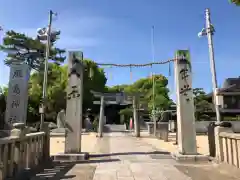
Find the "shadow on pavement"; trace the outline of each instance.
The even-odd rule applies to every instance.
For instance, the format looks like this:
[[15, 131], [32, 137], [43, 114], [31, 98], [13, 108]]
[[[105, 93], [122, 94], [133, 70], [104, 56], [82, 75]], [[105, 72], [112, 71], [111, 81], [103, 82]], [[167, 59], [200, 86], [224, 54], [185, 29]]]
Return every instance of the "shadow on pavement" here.
[[43, 168], [38, 170], [38, 171], [33, 174], [32, 175], [30, 179], [33, 180], [51, 179], [52, 180], [57, 179], [55, 180], [66, 179], [70, 179], [75, 177], [77, 176], [71, 175], [64, 175], [75, 165], [74, 163], [66, 162], [62, 163], [58, 162], [53, 162], [48, 165], [47, 165]]
[[151, 152], [128, 152], [118, 153], [114, 153], [98, 154], [94, 154], [90, 155], [90, 158], [103, 157], [110, 156], [114, 156], [129, 155], [156, 155], [160, 154], [164, 155], [168, 155], [171, 153], [164, 151], [155, 151]]
[[107, 130], [109, 131], [104, 131], [105, 134], [114, 133], [112, 132], [117, 133], [131, 133], [131, 132], [124, 130]]
[[[92, 160], [80, 161], [75, 164], [89, 164], [100, 163], [115, 162], [120, 161], [120, 159], [90, 159]], [[104, 157], [102, 156], [93, 156], [96, 157]]]
[[[102, 163], [119, 161], [121, 160], [117, 159], [101, 159], [99, 160], [91, 160], [75, 162], [53, 162], [43, 168], [38, 170], [37, 172], [31, 173], [29, 180], [43, 180], [48, 179], [50, 180], [73, 179], [77, 177], [80, 178], [85, 178], [85, 176], [88, 176], [89, 178], [89, 180], [92, 180], [93, 179], [89, 176], [93, 176], [96, 167], [95, 165], [91, 165], [89, 164]], [[81, 165], [77, 170], [75, 173], [73, 170], [73, 174], [65, 175], [76, 165]], [[25, 176], [24, 180], [28, 180]]]

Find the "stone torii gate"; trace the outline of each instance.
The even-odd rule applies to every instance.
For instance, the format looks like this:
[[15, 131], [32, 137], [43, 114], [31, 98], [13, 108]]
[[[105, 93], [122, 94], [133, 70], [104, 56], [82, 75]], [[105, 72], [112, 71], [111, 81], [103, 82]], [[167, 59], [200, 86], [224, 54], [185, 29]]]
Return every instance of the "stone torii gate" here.
[[[197, 154], [196, 137], [195, 123], [193, 94], [192, 85], [192, 75], [190, 58], [190, 54], [188, 50], [177, 50], [175, 57], [176, 57], [174, 69], [175, 69], [175, 78], [177, 101], [177, 109], [178, 143], [179, 151], [172, 155], [177, 159], [195, 159], [204, 157]], [[81, 141], [82, 119], [82, 108], [83, 86], [83, 65], [82, 61], [83, 57], [82, 52], [69, 52], [69, 78], [67, 92], [68, 95], [66, 117], [67, 123], [70, 128], [70, 132], [68, 132], [66, 136], [65, 149], [65, 154], [81, 153]], [[117, 96], [123, 100], [127, 97], [132, 97], [134, 111], [135, 129], [135, 134], [138, 138], [140, 135], [140, 129], [138, 119], [138, 100], [140, 96], [135, 94], [123, 94], [122, 92], [122, 96]], [[107, 94], [103, 93], [95, 93], [96, 96], [101, 98], [100, 116], [99, 127], [99, 137], [102, 137], [103, 127], [104, 105], [105, 98], [107, 98]]]
[[138, 101], [140, 96], [139, 93], [122, 93], [124, 92], [118, 93], [104, 93], [92, 91], [91, 92], [96, 98], [100, 98], [100, 111], [99, 124], [98, 133], [98, 137], [102, 137], [103, 135], [103, 129], [104, 111], [105, 104], [110, 104], [109, 98], [110, 99], [115, 99], [116, 103], [121, 104], [132, 104], [133, 106], [133, 111], [134, 125], [135, 135], [136, 137], [140, 137], [140, 128], [138, 111], [139, 107], [139, 101]]

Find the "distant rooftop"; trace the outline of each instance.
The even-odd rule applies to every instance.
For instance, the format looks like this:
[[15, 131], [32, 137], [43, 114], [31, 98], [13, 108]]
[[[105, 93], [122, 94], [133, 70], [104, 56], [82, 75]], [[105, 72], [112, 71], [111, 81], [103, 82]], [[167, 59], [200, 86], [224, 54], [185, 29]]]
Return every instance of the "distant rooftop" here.
[[240, 87], [240, 77], [236, 77], [238, 78], [228, 78], [224, 81], [222, 89], [223, 88], [228, 88], [234, 85], [237, 87]]
[[[222, 87], [220, 89], [219, 87], [219, 92], [222, 93], [229, 91], [227, 90], [236, 89], [240, 89], [240, 77], [236, 77], [238, 78], [229, 78], [225, 79], [225, 80]], [[212, 97], [212, 92], [206, 95], [209, 97]]]

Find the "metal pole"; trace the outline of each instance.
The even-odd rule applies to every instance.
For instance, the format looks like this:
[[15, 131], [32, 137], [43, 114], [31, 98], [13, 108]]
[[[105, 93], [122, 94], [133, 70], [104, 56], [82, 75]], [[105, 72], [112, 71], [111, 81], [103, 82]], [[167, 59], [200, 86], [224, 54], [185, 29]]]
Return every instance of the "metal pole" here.
[[98, 137], [102, 137], [103, 135], [103, 122], [104, 114], [104, 110], [105, 106], [104, 108], [105, 98], [103, 94], [101, 97], [101, 100], [100, 111], [99, 124], [98, 133]]
[[47, 31], [47, 35], [46, 52], [45, 60], [44, 73], [43, 89], [42, 96], [42, 106], [41, 119], [40, 130], [44, 129], [43, 128], [44, 119], [45, 115], [46, 102], [47, 94], [47, 86], [48, 70], [48, 65], [49, 53], [50, 45], [51, 41], [50, 43], [51, 32], [52, 20], [53, 13], [50, 9], [49, 16], [49, 21]]
[[214, 51], [213, 44], [212, 33], [213, 33], [212, 31], [210, 15], [210, 10], [208, 9], [207, 8], [205, 12], [206, 20], [206, 31], [208, 39], [209, 52], [210, 60], [211, 71], [212, 77], [212, 81], [214, 101], [215, 108], [216, 114], [217, 122], [220, 122], [220, 117], [221, 119], [220, 113], [219, 104], [218, 106], [217, 99], [217, 92], [218, 88], [217, 85], [216, 70], [215, 66]]
[[[155, 77], [153, 71], [152, 74], [152, 79], [153, 83], [152, 87], [153, 85], [152, 89], [153, 103], [152, 111], [153, 115], [154, 127], [154, 136], [156, 136], [157, 126], [157, 124], [155, 114]], [[154, 39], [154, 26], [152, 26], [152, 39], [151, 37], [152, 41], [152, 60], [154, 64], [155, 61], [155, 54]]]

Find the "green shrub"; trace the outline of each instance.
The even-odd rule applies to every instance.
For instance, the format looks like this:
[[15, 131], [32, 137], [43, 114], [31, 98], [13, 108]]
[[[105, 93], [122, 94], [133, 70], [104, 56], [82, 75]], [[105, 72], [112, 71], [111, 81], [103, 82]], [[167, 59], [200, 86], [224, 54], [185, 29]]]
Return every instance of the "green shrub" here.
[[93, 129], [96, 133], [97, 132], [99, 123], [99, 116], [95, 116], [93, 123]]

